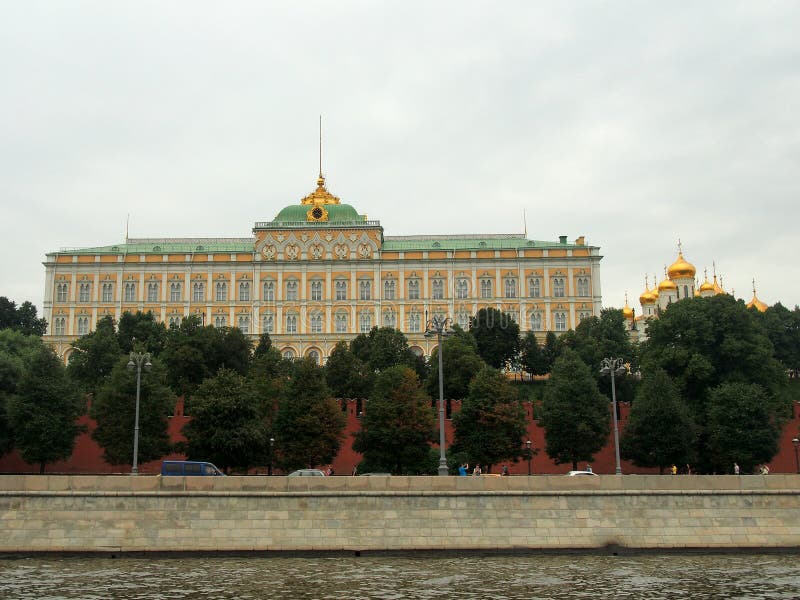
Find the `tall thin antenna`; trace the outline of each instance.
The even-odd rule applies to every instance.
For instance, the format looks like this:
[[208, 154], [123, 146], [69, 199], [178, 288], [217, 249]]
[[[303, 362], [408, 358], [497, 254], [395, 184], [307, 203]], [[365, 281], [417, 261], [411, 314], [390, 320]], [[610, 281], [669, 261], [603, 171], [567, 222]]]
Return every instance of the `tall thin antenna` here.
[[527, 238], [527, 229], [526, 214], [526, 210], [527, 209], [523, 208], [523, 212], [524, 232], [524, 237]]
[[128, 212], [126, 219], [126, 227], [125, 238], [125, 242], [127, 245], [129, 238], [129, 218], [130, 216]]
[[319, 120], [319, 176], [322, 177], [322, 116], [320, 113]]

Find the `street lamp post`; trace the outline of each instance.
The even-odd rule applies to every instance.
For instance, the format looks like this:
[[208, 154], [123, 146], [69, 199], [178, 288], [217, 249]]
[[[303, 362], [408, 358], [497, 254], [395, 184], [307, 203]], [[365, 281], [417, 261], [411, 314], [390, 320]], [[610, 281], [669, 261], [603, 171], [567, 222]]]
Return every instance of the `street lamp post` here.
[[448, 476], [449, 474], [445, 451], [445, 410], [443, 388], [443, 347], [442, 340], [444, 336], [450, 335], [450, 331], [447, 329], [449, 322], [448, 318], [434, 315], [432, 319], [426, 323], [425, 337], [437, 336], [438, 350], [438, 372], [439, 394], [439, 432], [440, 458], [438, 470], [438, 476]]
[[611, 379], [612, 395], [612, 404], [615, 452], [616, 468], [615, 472], [618, 476], [622, 474], [620, 457], [619, 442], [615, 381], [616, 376], [626, 374], [626, 370], [622, 358], [605, 358], [602, 360], [600, 373], [604, 375], [609, 375]]
[[796, 437], [792, 439], [792, 441], [794, 447], [796, 462], [796, 472], [800, 475], [800, 456], [799, 452], [800, 444], [800, 440]]
[[528, 468], [528, 476], [532, 475], [532, 470], [531, 466], [532, 460], [532, 444], [531, 440], [526, 440], [526, 449]]
[[139, 430], [140, 397], [141, 379], [141, 372], [143, 367], [148, 372], [152, 366], [149, 353], [143, 353], [131, 352], [129, 358], [127, 365], [128, 370], [136, 369], [137, 373], [137, 377], [135, 409], [135, 416], [134, 439], [132, 468], [131, 475], [138, 475], [138, 452]]
[[273, 472], [273, 451], [275, 439], [271, 437], [269, 440], [270, 450], [269, 455], [268, 472], [268, 476], [272, 476]]

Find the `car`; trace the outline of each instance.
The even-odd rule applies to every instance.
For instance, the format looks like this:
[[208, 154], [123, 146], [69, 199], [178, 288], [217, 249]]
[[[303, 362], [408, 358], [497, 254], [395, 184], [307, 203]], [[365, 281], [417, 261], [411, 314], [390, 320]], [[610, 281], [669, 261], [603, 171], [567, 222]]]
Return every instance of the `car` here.
[[319, 476], [325, 477], [325, 473], [321, 470], [317, 469], [299, 469], [288, 474], [288, 477], [306, 477], [310, 476], [314, 477]]
[[194, 461], [162, 461], [161, 476], [226, 476], [222, 471], [210, 462]]
[[566, 475], [567, 476], [597, 476], [597, 474], [591, 471], [586, 471], [577, 470], [573, 471], [569, 471]]
[[360, 475], [363, 476], [387, 476], [385, 477], [391, 476], [391, 474], [387, 472], [370, 472], [368, 473], [364, 473]]

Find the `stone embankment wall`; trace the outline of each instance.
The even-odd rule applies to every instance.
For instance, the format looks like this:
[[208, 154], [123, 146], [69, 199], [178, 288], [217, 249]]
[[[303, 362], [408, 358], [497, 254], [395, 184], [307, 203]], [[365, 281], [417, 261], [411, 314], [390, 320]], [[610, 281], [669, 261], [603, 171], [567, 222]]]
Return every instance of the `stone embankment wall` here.
[[800, 548], [800, 475], [738, 476], [656, 476], [640, 475], [585, 477], [351, 477], [305, 478], [263, 477], [192, 478], [149, 476], [28, 476], [0, 476], [0, 552], [25, 553], [48, 551], [78, 552], [207, 551], [356, 551], [597, 549], [612, 545], [631, 548]]

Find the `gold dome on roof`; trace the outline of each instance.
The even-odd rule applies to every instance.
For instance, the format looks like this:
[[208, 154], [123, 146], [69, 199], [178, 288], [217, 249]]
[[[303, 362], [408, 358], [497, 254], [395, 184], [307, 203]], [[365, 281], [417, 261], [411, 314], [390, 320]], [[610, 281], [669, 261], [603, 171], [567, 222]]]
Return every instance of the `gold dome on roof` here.
[[767, 304], [757, 298], [754, 279], [753, 281], [753, 297], [751, 301], [746, 304], [747, 308], [756, 308], [760, 312], [765, 312], [769, 306]]
[[623, 316], [626, 319], [634, 319], [634, 312], [632, 308], [628, 304], [627, 291], [625, 294], [625, 304], [622, 310]]
[[702, 293], [703, 292], [715, 292], [714, 285], [707, 279], [707, 272], [708, 271], [704, 270], [704, 281], [699, 287], [698, 291]]
[[645, 279], [645, 290], [642, 294], [639, 299], [641, 305], [650, 304], [654, 304], [657, 300], [657, 290], [649, 290], [649, 284], [647, 276]]
[[310, 194], [304, 197], [301, 201], [301, 205], [315, 205], [340, 204], [340, 199], [328, 192], [325, 186], [325, 179], [321, 172], [320, 173], [317, 182], [317, 188]]
[[696, 268], [685, 260], [682, 254], [680, 250], [676, 260], [668, 269], [667, 274], [670, 279], [683, 278], [694, 278], [696, 273]]
[[658, 285], [658, 289], [659, 293], [663, 291], [672, 290], [676, 290], [677, 288], [676, 284], [668, 277], [666, 266], [665, 269], [665, 279], [661, 281]]

